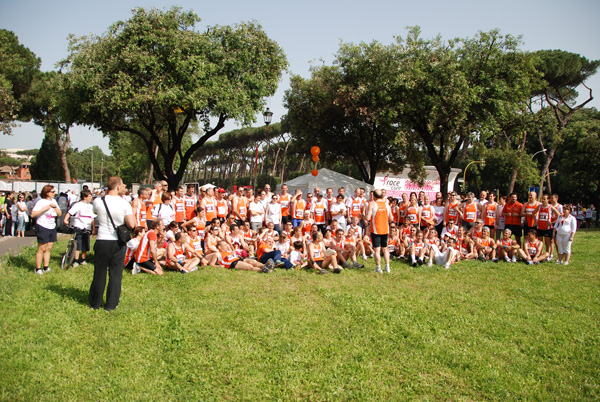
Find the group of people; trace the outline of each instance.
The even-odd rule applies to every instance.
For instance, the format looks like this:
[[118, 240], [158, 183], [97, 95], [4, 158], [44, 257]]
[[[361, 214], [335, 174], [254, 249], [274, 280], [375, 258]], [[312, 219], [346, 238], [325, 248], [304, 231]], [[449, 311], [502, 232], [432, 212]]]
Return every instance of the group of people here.
[[[279, 193], [274, 193], [267, 184], [255, 194], [252, 188], [238, 187], [233, 193], [211, 186], [200, 187], [198, 195], [194, 184], [169, 191], [166, 182], [155, 181], [153, 188], [141, 188], [135, 197], [126, 197], [127, 189], [119, 177], [109, 179], [106, 193], [95, 198], [88, 189], [81, 190], [81, 201], [71, 204], [65, 214], [56, 201], [56, 191], [52, 185], [45, 186], [32, 204], [29, 216], [35, 223], [38, 246], [36, 257], [36, 274], [49, 271], [50, 250], [56, 240], [56, 221], [75, 227], [77, 244], [76, 265], [84, 264], [90, 245], [90, 235], [97, 233], [94, 279], [90, 289], [90, 308], [101, 307], [107, 272], [110, 277], [105, 308], [111, 310], [118, 306], [123, 269], [127, 268], [133, 275], [141, 272], [161, 276], [166, 269], [188, 274], [204, 266], [211, 266], [270, 273], [277, 267], [288, 269], [313, 269], [321, 274], [340, 273], [345, 269], [365, 267], [358, 261], [374, 258], [377, 273], [390, 272], [390, 259], [406, 259], [411, 266], [439, 264], [447, 268], [461, 260], [501, 261], [514, 262], [521, 260], [531, 264], [552, 260], [556, 249], [557, 263], [569, 264], [573, 238], [577, 230], [577, 219], [570, 205], [560, 205], [556, 194], [542, 196], [538, 203], [536, 192], [529, 193], [527, 203], [520, 203], [516, 193], [496, 200], [494, 194], [482, 191], [477, 200], [472, 192], [461, 197], [455, 192], [449, 192], [447, 201], [437, 192], [434, 203], [426, 193], [403, 193], [400, 198], [386, 196], [385, 190], [377, 189], [368, 194], [364, 188], [358, 188], [348, 197], [343, 189], [327, 188], [324, 193], [318, 188], [306, 194], [299, 190], [289, 194], [287, 185], [283, 184]], [[131, 240], [119, 240], [117, 228], [124, 225], [132, 229]]]

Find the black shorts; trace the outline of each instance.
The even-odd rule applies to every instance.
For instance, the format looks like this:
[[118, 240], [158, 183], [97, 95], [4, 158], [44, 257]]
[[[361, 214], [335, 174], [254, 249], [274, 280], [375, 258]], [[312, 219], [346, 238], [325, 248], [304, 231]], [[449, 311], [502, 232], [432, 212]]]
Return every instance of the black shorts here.
[[38, 224], [36, 224], [36, 235], [38, 243], [39, 244], [45, 244], [51, 242], [53, 243], [57, 241], [57, 233], [56, 229], [48, 229]]
[[317, 266], [322, 267], [323, 261], [325, 260], [317, 260], [319, 261], [314, 261]]
[[495, 229], [495, 226], [493, 225], [483, 225], [486, 227], [491, 231]]
[[462, 223], [462, 225], [467, 231], [472, 228], [476, 225], [476, 222], [470, 222], [463, 220]]
[[243, 260], [239, 259], [234, 261], [230, 264], [230, 265], [228, 269], [234, 270], [237, 264], [238, 263]]
[[86, 252], [90, 250], [90, 233], [89, 231], [85, 231], [78, 229], [76, 229], [75, 238], [77, 246], [77, 250]]
[[382, 235], [371, 233], [371, 239], [373, 247], [374, 248], [383, 247], [387, 247], [388, 238], [388, 234]]
[[138, 263], [139, 266], [149, 270], [151, 271], [155, 271], [156, 267], [153, 261], [149, 260], [142, 263]]
[[543, 237], [552, 238], [553, 234], [553, 229], [542, 230], [538, 229], [537, 232], [537, 236], [539, 237]]
[[522, 229], [521, 225], [512, 225], [506, 224], [505, 227], [506, 229], [510, 229], [512, 233], [515, 237], [522, 237]]
[[284, 225], [292, 221], [291, 216], [287, 215], [289, 216], [282, 216], [282, 225]]

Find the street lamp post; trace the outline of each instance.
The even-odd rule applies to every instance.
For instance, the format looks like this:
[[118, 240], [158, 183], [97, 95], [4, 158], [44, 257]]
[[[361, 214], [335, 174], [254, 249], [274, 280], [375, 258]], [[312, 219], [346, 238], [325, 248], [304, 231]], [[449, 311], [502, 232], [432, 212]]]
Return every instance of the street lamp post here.
[[471, 164], [477, 163], [481, 163], [485, 164], [485, 163], [484, 159], [483, 161], [473, 161], [468, 164], [465, 168], [463, 175], [463, 192], [465, 191], [466, 183], [466, 174], [467, 170]]
[[545, 148], [537, 152], [532, 155], [531, 160], [533, 160], [536, 155], [543, 152], [545, 153], [548, 150]]
[[[263, 114], [264, 122], [266, 126], [266, 129], [268, 132], [270, 123], [271, 123], [273, 114], [267, 106], [266, 110]], [[257, 166], [258, 158], [259, 146], [257, 141], [255, 156], [255, 166], [254, 183], [254, 187], [256, 190], [257, 182]]]

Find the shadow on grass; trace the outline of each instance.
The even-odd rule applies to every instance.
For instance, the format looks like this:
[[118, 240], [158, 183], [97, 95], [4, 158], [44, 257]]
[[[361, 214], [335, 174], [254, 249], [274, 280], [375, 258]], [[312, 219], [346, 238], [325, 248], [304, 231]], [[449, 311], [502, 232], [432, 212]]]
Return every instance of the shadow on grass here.
[[46, 290], [47, 289], [61, 296], [69, 298], [80, 304], [87, 306], [89, 303], [89, 290], [83, 290], [73, 287], [66, 287], [59, 285], [53, 284], [47, 286]]

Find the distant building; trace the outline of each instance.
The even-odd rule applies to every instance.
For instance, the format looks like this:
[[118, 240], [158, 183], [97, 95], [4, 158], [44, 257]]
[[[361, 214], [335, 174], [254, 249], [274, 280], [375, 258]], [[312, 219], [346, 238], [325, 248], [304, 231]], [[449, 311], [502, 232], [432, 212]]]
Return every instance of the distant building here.
[[0, 167], [0, 177], [6, 180], [15, 181], [27, 181], [31, 180], [31, 174], [29, 168], [31, 164], [30, 162], [23, 162], [18, 166], [4, 166]]

